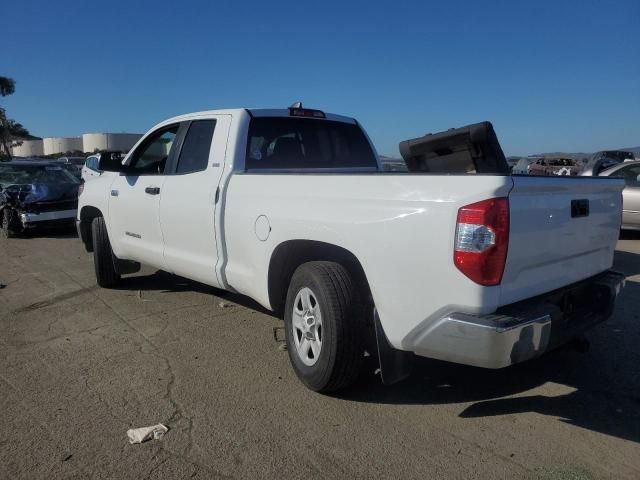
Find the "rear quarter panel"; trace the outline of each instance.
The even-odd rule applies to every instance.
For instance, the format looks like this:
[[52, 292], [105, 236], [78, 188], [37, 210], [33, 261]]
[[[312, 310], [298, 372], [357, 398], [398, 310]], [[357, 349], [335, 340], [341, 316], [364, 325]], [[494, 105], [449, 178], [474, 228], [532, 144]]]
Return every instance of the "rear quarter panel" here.
[[[358, 258], [367, 277], [380, 318], [391, 344], [398, 348], [411, 349], [415, 336], [429, 327], [430, 321], [454, 310], [488, 314], [497, 307], [499, 287], [484, 288], [473, 283], [453, 266], [453, 245], [457, 212], [460, 206], [488, 198], [506, 196], [512, 186], [511, 177], [473, 175], [467, 176], [387, 174], [244, 174], [232, 175], [226, 190], [224, 220], [226, 266], [224, 270], [228, 286], [253, 298], [270, 309], [267, 284], [269, 262], [274, 249], [282, 242], [298, 239], [322, 241], [347, 249]], [[272, 229], [266, 241], [260, 241], [255, 234], [256, 219], [263, 214], [267, 218]]]

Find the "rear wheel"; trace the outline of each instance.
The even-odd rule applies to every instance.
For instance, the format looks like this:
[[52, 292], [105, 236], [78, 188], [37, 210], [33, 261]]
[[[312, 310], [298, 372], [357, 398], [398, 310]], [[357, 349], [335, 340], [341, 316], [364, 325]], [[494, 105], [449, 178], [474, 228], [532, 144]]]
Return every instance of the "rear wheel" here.
[[116, 268], [116, 259], [113, 253], [108, 236], [105, 223], [103, 217], [95, 217], [92, 222], [92, 235], [95, 273], [97, 282], [100, 287], [107, 288], [113, 287], [119, 282], [121, 277]]
[[363, 341], [364, 319], [355, 284], [346, 268], [337, 262], [306, 262], [295, 271], [288, 290], [285, 311], [285, 327], [288, 352], [294, 370], [302, 382], [312, 390], [320, 392], [336, 391], [345, 388], [355, 381], [360, 371], [363, 361], [364, 348]]

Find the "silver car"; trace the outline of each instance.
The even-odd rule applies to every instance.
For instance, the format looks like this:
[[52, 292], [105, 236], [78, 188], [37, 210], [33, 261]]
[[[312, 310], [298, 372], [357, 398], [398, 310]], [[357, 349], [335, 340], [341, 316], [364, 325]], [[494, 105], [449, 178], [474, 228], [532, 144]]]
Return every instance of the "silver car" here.
[[601, 151], [595, 153], [587, 162], [580, 174], [582, 176], [593, 176], [600, 175], [601, 172], [614, 166], [621, 163], [635, 160], [634, 152], [622, 151]]
[[623, 212], [622, 229], [629, 229], [640, 230], [640, 161], [632, 161], [618, 164], [599, 173], [600, 176], [614, 176], [624, 178], [626, 184], [623, 193]]

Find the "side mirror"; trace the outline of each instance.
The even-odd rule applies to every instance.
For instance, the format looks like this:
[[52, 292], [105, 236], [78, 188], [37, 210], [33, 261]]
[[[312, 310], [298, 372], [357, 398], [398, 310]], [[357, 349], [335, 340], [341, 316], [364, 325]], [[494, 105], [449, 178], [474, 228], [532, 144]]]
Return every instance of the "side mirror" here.
[[110, 152], [105, 152], [100, 155], [97, 167], [98, 171], [103, 172], [103, 171], [114, 172], [123, 172], [126, 170], [126, 166], [122, 164], [123, 157], [120, 153]]

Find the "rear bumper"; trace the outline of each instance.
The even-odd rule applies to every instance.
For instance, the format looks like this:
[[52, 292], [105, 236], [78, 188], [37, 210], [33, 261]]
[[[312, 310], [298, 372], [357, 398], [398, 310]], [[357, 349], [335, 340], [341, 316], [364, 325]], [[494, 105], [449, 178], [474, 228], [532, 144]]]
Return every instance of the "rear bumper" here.
[[469, 365], [493, 369], [501, 368], [533, 358], [568, 341], [611, 316], [616, 297], [624, 286], [625, 275], [609, 271], [573, 285], [521, 302], [501, 308], [494, 314], [479, 316], [462, 313], [452, 313], [437, 321], [427, 334], [421, 336], [421, 341], [414, 349], [414, 354]]
[[74, 221], [77, 215], [77, 209], [72, 209], [70, 210], [56, 211], [37, 213], [19, 213], [20, 220], [24, 228], [28, 228], [63, 222], [70, 222]]

